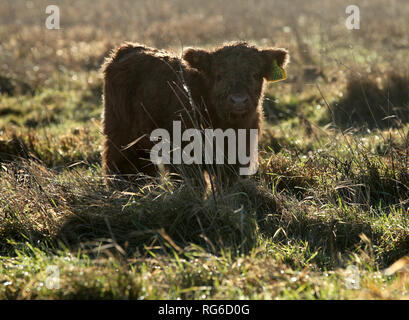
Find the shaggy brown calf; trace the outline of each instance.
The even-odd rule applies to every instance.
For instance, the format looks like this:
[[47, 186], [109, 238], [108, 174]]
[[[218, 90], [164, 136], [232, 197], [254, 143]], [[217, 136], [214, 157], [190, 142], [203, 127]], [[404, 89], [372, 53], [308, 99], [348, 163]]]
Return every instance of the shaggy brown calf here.
[[115, 50], [103, 65], [104, 85], [104, 98], [103, 131], [105, 138], [103, 149], [103, 170], [105, 174], [132, 174], [140, 172], [154, 176], [156, 172], [155, 166], [149, 160], [149, 153], [155, 143], [149, 140], [153, 129], [162, 128], [172, 132], [172, 121], [182, 121], [183, 129], [212, 127], [224, 130], [229, 129], [260, 129], [263, 117], [261, 104], [263, 93], [263, 80], [273, 80], [274, 66], [284, 67], [290, 59], [286, 49], [276, 48], [260, 49], [243, 42], [226, 45], [211, 51], [196, 49], [186, 49], [181, 59], [169, 53], [133, 43], [125, 43]]

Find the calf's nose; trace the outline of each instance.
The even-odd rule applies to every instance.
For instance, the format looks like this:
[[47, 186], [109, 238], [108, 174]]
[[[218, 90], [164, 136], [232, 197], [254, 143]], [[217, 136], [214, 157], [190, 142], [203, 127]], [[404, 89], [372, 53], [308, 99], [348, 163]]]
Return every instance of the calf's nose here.
[[242, 107], [246, 106], [246, 105], [248, 101], [248, 96], [249, 95], [240, 93], [241, 94], [231, 94], [231, 96], [230, 97], [233, 104], [233, 106], [238, 107]]

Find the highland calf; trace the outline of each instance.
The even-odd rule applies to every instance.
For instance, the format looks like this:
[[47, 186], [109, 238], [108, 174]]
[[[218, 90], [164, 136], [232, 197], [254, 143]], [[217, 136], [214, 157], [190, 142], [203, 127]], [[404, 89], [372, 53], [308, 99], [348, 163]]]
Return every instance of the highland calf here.
[[104, 85], [104, 96], [103, 133], [105, 138], [102, 157], [103, 163], [103, 170], [105, 174], [125, 175], [139, 173], [155, 176], [156, 172], [155, 166], [150, 160], [150, 151], [155, 143], [150, 140], [150, 135], [153, 130], [161, 128], [172, 132], [172, 121], [180, 121], [183, 125], [183, 129], [193, 128], [248, 129], [256, 129], [260, 132], [263, 117], [262, 102], [264, 80], [274, 80], [275, 67], [284, 68], [290, 57], [285, 49], [277, 48], [259, 49], [244, 42], [237, 42], [220, 47], [211, 51], [199, 49], [186, 49], [181, 59], [169, 53], [137, 44], [125, 43], [115, 50], [103, 65]]

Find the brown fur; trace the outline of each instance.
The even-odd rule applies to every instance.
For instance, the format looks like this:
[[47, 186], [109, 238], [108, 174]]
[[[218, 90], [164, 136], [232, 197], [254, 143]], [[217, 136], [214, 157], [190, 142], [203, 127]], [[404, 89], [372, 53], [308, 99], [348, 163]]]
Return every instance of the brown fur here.
[[[172, 133], [172, 120], [181, 120], [185, 128], [193, 128], [197, 114], [207, 117], [199, 117], [200, 126], [227, 129], [252, 128], [260, 130], [263, 117], [261, 104], [263, 92], [263, 79], [270, 79], [274, 58], [280, 66], [285, 66], [288, 61], [288, 52], [283, 49], [273, 48], [261, 50], [242, 42], [222, 46], [212, 51], [196, 49], [186, 49], [183, 55], [183, 60], [169, 53], [137, 44], [125, 43], [115, 50], [106, 61], [102, 68], [104, 77], [104, 98], [103, 131], [105, 138], [103, 149], [103, 170], [105, 174], [130, 174], [141, 172], [150, 175], [155, 175], [155, 168], [149, 160], [149, 152], [155, 142], [150, 141], [149, 136], [154, 129], [163, 128]], [[234, 114], [235, 107], [232, 103], [232, 97], [240, 97], [247, 93], [245, 114]], [[198, 110], [193, 111], [189, 95], [184, 88], [185, 83]]]

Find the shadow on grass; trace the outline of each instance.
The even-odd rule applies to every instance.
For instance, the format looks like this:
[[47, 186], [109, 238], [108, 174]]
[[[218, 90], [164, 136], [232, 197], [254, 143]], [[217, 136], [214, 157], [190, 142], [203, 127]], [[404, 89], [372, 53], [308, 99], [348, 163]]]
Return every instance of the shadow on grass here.
[[289, 119], [295, 117], [300, 104], [300, 101], [294, 98], [293, 100], [287, 103], [282, 103], [275, 97], [269, 94], [265, 94], [263, 102], [263, 108], [265, 119], [268, 123], [278, 123], [283, 120]]
[[30, 85], [25, 82], [21, 80], [6, 76], [4, 76], [0, 75], [0, 94], [6, 94], [10, 96], [19, 95], [23, 95], [28, 94], [32, 95], [34, 94], [34, 90]]
[[0, 242], [1, 254], [11, 255], [15, 244], [28, 242], [34, 246], [45, 246], [53, 250], [65, 247], [75, 252], [80, 249], [92, 258], [108, 252], [128, 257], [173, 252], [183, 253], [186, 247], [196, 245], [218, 256], [222, 251], [234, 254], [246, 253], [260, 246], [262, 242], [270, 241], [288, 248], [300, 242], [308, 243], [310, 252], [320, 252], [312, 261], [319, 267], [332, 268], [340, 264], [339, 255], [348, 255], [363, 247], [361, 234], [365, 234], [378, 249], [377, 260], [381, 265], [408, 253], [408, 236], [399, 228], [391, 230], [377, 228], [378, 220], [363, 210], [342, 215], [337, 208], [322, 210], [317, 206], [306, 201], [298, 199], [296, 195], [283, 191], [276, 195], [252, 179], [238, 181], [234, 186], [218, 194], [215, 201], [211, 195], [206, 197], [201, 193], [182, 184], [152, 183], [128, 192], [107, 190], [102, 180], [94, 178], [86, 179], [75, 171], [57, 180], [54, 172], [32, 162], [14, 169], [9, 165], [2, 165], [7, 169], [0, 180], [0, 212], [4, 219], [0, 220]]
[[346, 92], [343, 98], [336, 103], [333, 110], [333, 116], [336, 124], [344, 129], [351, 127], [357, 127], [366, 126], [370, 128], [385, 128], [398, 126], [401, 122], [405, 123], [409, 122], [409, 75], [402, 75], [395, 72], [389, 74], [382, 87], [377, 80], [369, 77], [351, 77], [347, 84]]
[[245, 252], [256, 246], [257, 240], [257, 217], [267, 211], [275, 212], [275, 200], [259, 189], [250, 181], [245, 181], [237, 184], [232, 190], [217, 196], [216, 202], [211, 195], [205, 198], [200, 192], [185, 186], [180, 186], [170, 193], [160, 189], [131, 193], [113, 193], [110, 199], [93, 204], [89, 203], [83, 206], [73, 204], [75, 214], [67, 219], [57, 234], [56, 239], [63, 240], [65, 244], [71, 248], [82, 247], [89, 247], [95, 249], [95, 244], [105, 241], [107, 245], [118, 246], [126, 250], [127, 254], [132, 254], [137, 250], [141, 251], [158, 249], [162, 250], [169, 246], [179, 251], [184, 247], [192, 243], [203, 247], [213, 253], [219, 253], [222, 248]]
[[407, 254], [409, 250], [404, 244], [408, 242], [403, 237], [400, 244], [396, 243], [392, 245], [384, 241], [384, 234], [376, 230], [371, 220], [366, 216], [355, 215], [344, 219], [332, 214], [318, 215], [308, 206], [297, 200], [294, 195], [282, 194], [274, 196], [252, 180], [241, 182], [218, 196], [215, 203], [212, 197], [203, 198], [200, 194], [183, 186], [170, 193], [151, 190], [148, 197], [134, 195], [115, 197], [93, 205], [88, 202], [86, 206], [81, 207], [76, 204], [76, 213], [64, 222], [55, 238], [63, 242], [71, 249], [81, 249], [98, 255], [103, 249], [111, 249], [126, 256], [131, 256], [137, 252], [141, 254], [176, 251], [182, 253], [184, 249], [192, 244], [199, 246], [216, 255], [225, 250], [235, 253], [247, 253], [258, 246], [261, 239], [271, 239], [274, 243], [286, 245], [302, 242], [307, 243], [311, 252], [320, 252], [313, 261], [319, 267], [332, 268], [343, 263], [339, 258], [363, 248], [362, 234], [366, 235], [376, 246], [382, 248], [376, 260], [384, 267], [395, 258]]
[[72, 134], [68, 135], [54, 136], [49, 132], [45, 137], [40, 135], [43, 133], [36, 130], [30, 130], [25, 133], [18, 132], [11, 129], [6, 128], [3, 133], [3, 137], [0, 137], [0, 162], [17, 163], [27, 160], [32, 161], [38, 161], [49, 167], [58, 167], [65, 168], [74, 163], [83, 162], [81, 163], [95, 164], [100, 163], [100, 151], [94, 147], [94, 141], [89, 138], [89, 130], [86, 128], [75, 129]]

